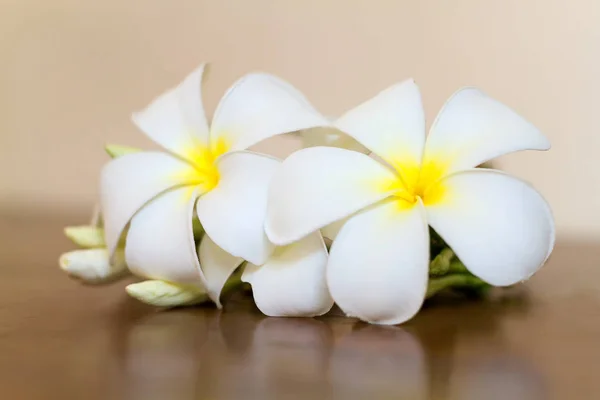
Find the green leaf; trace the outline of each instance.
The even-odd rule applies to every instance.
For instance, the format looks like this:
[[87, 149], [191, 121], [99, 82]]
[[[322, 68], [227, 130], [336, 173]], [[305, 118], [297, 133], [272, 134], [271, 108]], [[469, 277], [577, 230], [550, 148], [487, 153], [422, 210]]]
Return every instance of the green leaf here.
[[449, 274], [444, 276], [435, 278], [429, 278], [426, 296], [427, 299], [442, 291], [449, 288], [458, 289], [470, 289], [477, 290], [489, 286], [489, 285], [473, 275], [467, 274]]

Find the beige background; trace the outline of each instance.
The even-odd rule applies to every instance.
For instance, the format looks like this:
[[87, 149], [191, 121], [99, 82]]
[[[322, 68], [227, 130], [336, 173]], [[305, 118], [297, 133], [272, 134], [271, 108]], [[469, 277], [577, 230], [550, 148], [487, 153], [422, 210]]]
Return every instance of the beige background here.
[[[205, 98], [210, 113], [228, 84], [250, 70], [264, 70], [280, 75], [302, 90], [321, 111], [335, 116], [398, 80], [414, 77], [422, 89], [429, 122], [451, 92], [464, 85], [475, 85], [519, 111], [548, 135], [554, 147], [549, 153], [523, 153], [502, 158], [500, 166], [534, 183], [552, 204], [562, 235], [600, 235], [600, 170], [597, 166], [600, 128], [596, 118], [600, 113], [600, 3], [596, 0], [420, 0], [376, 1], [340, 0], [182, 1], [168, 0], [0, 0], [0, 206], [9, 212], [21, 209], [42, 212], [85, 209], [95, 201], [98, 169], [107, 159], [102, 150], [103, 142], [148, 146], [147, 140], [129, 123], [129, 113], [145, 106], [156, 95], [175, 84], [203, 60], [214, 62]], [[297, 145], [289, 138], [277, 139], [263, 146], [282, 156]]]

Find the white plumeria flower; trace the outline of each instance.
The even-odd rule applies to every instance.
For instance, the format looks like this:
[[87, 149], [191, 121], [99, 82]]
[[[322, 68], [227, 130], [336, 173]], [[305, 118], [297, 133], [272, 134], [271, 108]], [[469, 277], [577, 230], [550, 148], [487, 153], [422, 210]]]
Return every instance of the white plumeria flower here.
[[[281, 259], [270, 275], [266, 273], [275, 246], [268, 240], [264, 232], [268, 185], [280, 161], [269, 156], [243, 150], [271, 136], [329, 124], [294, 87], [276, 77], [260, 73], [246, 75], [234, 84], [225, 95], [216, 109], [210, 129], [204, 113], [201, 92], [204, 64], [190, 74], [182, 83], [156, 99], [144, 111], [133, 114], [133, 121], [143, 132], [169, 152], [136, 152], [116, 158], [104, 167], [101, 178], [101, 200], [108, 250], [113, 253], [125, 228], [129, 224], [125, 249], [126, 262], [133, 273], [151, 279], [205, 288], [210, 298], [220, 307], [219, 296], [227, 277], [245, 260], [264, 267], [262, 273], [252, 274], [255, 296], [277, 299], [281, 292], [288, 292], [286, 307], [275, 304], [263, 306], [266, 313], [286, 315], [301, 311], [306, 315], [321, 312], [324, 303], [332, 302], [325, 284], [325, 261], [321, 259], [321, 266], [307, 265], [314, 261], [313, 253], [324, 253], [322, 239], [299, 242], [304, 249]], [[316, 284], [299, 287], [287, 279], [277, 280], [277, 274], [285, 274], [284, 269], [314, 283], [322, 280], [321, 291], [315, 290]], [[192, 229], [194, 209], [206, 233], [200, 244], [200, 263], [197, 256]], [[315, 310], [308, 310], [297, 303], [319, 305]], [[272, 281], [278, 281], [275, 285], [265, 284]]]
[[427, 288], [429, 253], [428, 223], [443, 238], [472, 273], [490, 284], [499, 286], [510, 285], [528, 278], [544, 263], [553, 248], [555, 232], [550, 208], [542, 196], [526, 183], [497, 170], [474, 168], [484, 162], [500, 155], [525, 149], [546, 150], [550, 147], [548, 140], [533, 126], [510, 109], [473, 88], [460, 90], [450, 98], [436, 119], [426, 141], [424, 112], [418, 87], [410, 80], [388, 89], [339, 118], [335, 125], [374, 152], [382, 162], [360, 153], [337, 148], [318, 147], [300, 150], [286, 159], [274, 176], [270, 190], [266, 227], [268, 238], [280, 245], [293, 242], [322, 227], [351, 216], [342, 227], [331, 248], [327, 269], [327, 282], [333, 298], [347, 314], [372, 323], [394, 324], [409, 320], [421, 307]]

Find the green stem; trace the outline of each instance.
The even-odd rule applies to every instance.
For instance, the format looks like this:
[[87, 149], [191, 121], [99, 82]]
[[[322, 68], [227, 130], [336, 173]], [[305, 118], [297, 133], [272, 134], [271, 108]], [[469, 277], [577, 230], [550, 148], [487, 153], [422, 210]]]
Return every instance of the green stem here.
[[469, 273], [468, 269], [465, 266], [460, 260], [456, 259], [454, 261], [450, 262], [447, 273], [448, 272], [449, 274], [456, 273], [462, 274], [466, 273]]
[[445, 248], [430, 262], [429, 271], [430, 276], [441, 276], [447, 274], [451, 265], [454, 255], [453, 251], [449, 248]]
[[444, 289], [453, 288], [480, 288], [486, 286], [487, 284], [475, 276], [464, 274], [451, 274], [441, 277], [432, 277], [429, 279], [426, 298], [430, 298]]

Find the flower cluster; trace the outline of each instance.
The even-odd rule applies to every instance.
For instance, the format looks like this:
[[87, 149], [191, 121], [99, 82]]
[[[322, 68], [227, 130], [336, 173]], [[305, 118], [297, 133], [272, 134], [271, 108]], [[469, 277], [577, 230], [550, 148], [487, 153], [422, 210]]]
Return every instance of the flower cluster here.
[[[399, 324], [416, 315], [425, 298], [445, 286], [487, 287], [512, 285], [530, 277], [543, 265], [554, 247], [554, 221], [548, 204], [529, 184], [496, 170], [479, 167], [493, 158], [520, 150], [547, 150], [551, 145], [537, 129], [510, 109], [474, 88], [459, 89], [446, 103], [425, 137], [425, 118], [419, 90], [412, 79], [396, 84], [336, 119], [326, 118], [295, 88], [275, 76], [260, 73], [248, 74], [233, 84], [219, 103], [210, 124], [204, 113], [201, 92], [204, 65], [131, 118], [138, 128], [166, 151], [145, 151], [115, 146], [106, 148], [113, 159], [101, 170], [100, 224], [69, 229], [66, 234], [86, 249], [64, 254], [60, 264], [67, 272], [88, 283], [110, 281], [129, 272], [148, 280], [127, 286], [128, 293], [144, 302], [161, 306], [187, 305], [210, 300], [220, 307], [223, 288], [239, 287], [240, 281], [249, 284], [257, 307], [269, 316], [317, 316], [328, 312], [335, 302], [346, 314], [376, 324]], [[251, 151], [252, 146], [274, 136], [299, 131], [307, 145], [284, 160]], [[332, 242], [329, 249], [323, 237]]]

